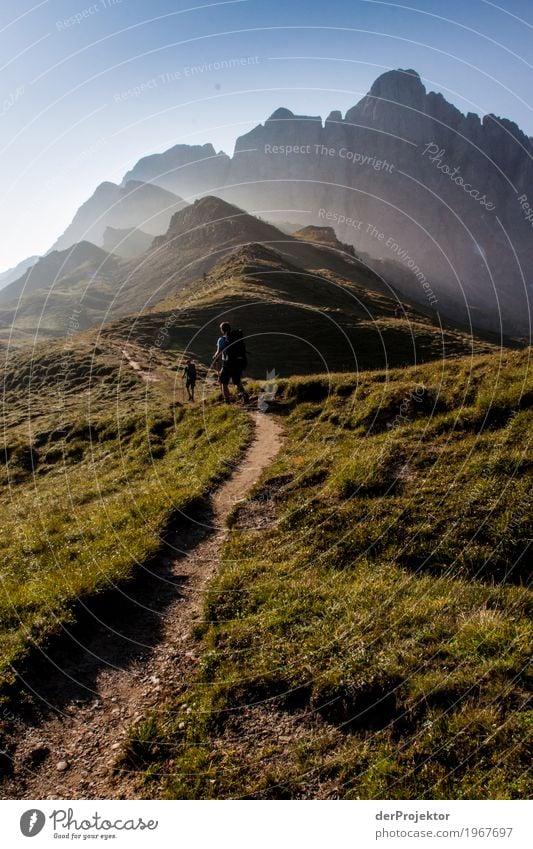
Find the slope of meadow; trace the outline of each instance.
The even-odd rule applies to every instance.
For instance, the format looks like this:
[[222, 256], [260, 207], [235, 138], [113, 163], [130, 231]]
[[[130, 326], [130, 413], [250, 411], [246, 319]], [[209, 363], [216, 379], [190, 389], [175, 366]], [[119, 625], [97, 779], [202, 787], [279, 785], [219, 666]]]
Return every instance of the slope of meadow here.
[[202, 654], [199, 668], [171, 703], [131, 732], [127, 768], [147, 770], [147, 794], [181, 798], [518, 798], [531, 792], [528, 775], [531, 762], [530, 652], [533, 636], [527, 555], [531, 537], [532, 429], [530, 351], [437, 362], [403, 370], [279, 381], [276, 409], [284, 415], [287, 437], [284, 449], [247, 501], [234, 511], [222, 569], [211, 585], [197, 632]]
[[249, 439], [249, 422], [241, 411], [211, 406], [185, 409], [169, 392], [168, 375], [160, 374], [157, 380], [145, 384], [113, 347], [99, 348], [86, 336], [77, 336], [75, 346], [49, 345], [8, 357], [3, 364], [3, 435], [0, 502], [3, 520], [0, 533], [0, 688], [12, 679], [12, 664], [18, 662], [33, 644], [39, 644], [73, 618], [73, 604], [132, 577], [137, 567], [157, 552], [168, 523], [178, 512], [191, 510], [213, 482], [225, 475]]

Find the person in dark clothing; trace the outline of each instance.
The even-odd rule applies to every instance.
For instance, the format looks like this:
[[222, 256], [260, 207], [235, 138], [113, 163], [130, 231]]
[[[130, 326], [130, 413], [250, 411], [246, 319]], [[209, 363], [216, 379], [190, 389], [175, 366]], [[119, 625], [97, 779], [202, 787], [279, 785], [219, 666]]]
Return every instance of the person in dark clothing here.
[[196, 366], [193, 360], [189, 359], [188, 358], [183, 369], [183, 374], [185, 382], [185, 386], [188, 394], [188, 400], [194, 402], [194, 394], [197, 377], [197, 373]]
[[229, 322], [223, 322], [220, 326], [221, 335], [218, 339], [214, 356], [214, 361], [221, 360], [221, 366], [218, 379], [221, 386], [225, 402], [230, 403], [229, 382], [234, 384], [246, 403], [250, 399], [242, 383], [242, 374], [247, 364], [246, 350], [242, 330], [232, 330]]

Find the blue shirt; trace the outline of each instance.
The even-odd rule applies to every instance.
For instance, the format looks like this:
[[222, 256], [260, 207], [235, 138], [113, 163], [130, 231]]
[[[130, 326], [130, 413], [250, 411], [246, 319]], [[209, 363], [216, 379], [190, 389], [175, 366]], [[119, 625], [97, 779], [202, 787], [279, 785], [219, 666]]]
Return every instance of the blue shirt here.
[[223, 361], [225, 359], [223, 351], [230, 344], [228, 340], [225, 336], [222, 336], [218, 338], [217, 343], [217, 351], [218, 353], [222, 353], [222, 357]]

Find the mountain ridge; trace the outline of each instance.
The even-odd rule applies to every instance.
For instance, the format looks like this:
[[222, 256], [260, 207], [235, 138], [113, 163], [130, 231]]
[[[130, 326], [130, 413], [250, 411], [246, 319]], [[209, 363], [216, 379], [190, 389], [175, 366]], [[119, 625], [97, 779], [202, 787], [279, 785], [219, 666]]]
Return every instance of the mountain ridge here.
[[[249, 242], [217, 255], [217, 261], [199, 277], [138, 314], [130, 314], [109, 323], [101, 330], [102, 338], [120, 338], [123, 344], [139, 346], [157, 358], [164, 354], [172, 360], [184, 350], [205, 366], [211, 362], [214, 341], [221, 320], [243, 327], [249, 354], [247, 375], [258, 380], [274, 368], [277, 374], [313, 374], [320, 368], [335, 372], [403, 365], [469, 353], [487, 353], [498, 349], [492, 342], [474, 338], [461, 329], [439, 323], [429, 309], [424, 314], [414, 302], [401, 302], [390, 292], [373, 290], [354, 277], [346, 278], [325, 268], [312, 270], [304, 268], [280, 250], [280, 245]], [[312, 247], [302, 243], [304, 250]], [[326, 248], [324, 259], [330, 255]]]

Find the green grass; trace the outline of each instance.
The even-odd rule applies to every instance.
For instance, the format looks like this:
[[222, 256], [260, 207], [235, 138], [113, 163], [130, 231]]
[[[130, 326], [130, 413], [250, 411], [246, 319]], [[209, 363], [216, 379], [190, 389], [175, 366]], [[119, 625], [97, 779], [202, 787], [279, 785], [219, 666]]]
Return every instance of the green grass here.
[[144, 384], [110, 349], [101, 352], [85, 340], [72, 349], [45, 345], [32, 355], [19, 354], [4, 363], [4, 437], [0, 468], [3, 486], [0, 498], [3, 520], [0, 531], [0, 690], [13, 680], [13, 664], [19, 662], [33, 644], [41, 644], [64, 623], [72, 620], [75, 602], [131, 579], [136, 569], [158, 551], [162, 536], [172, 516], [192, 509], [209, 487], [226, 475], [249, 438], [249, 423], [243, 412], [210, 404], [186, 409], [174, 403], [165, 383]]
[[[222, 569], [211, 585], [198, 634], [202, 664], [173, 702], [131, 733], [129, 764], [147, 775], [146, 794], [175, 798], [523, 798], [531, 792], [531, 679], [529, 665], [533, 633], [527, 552], [531, 535], [531, 409], [530, 350], [384, 372], [280, 381], [278, 406], [288, 432], [284, 449], [245, 504], [234, 511]], [[270, 519], [255, 525], [257, 515]]]

